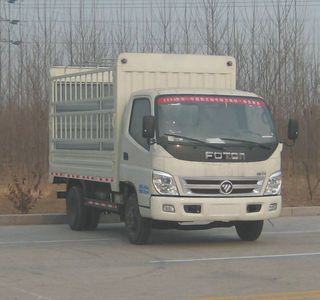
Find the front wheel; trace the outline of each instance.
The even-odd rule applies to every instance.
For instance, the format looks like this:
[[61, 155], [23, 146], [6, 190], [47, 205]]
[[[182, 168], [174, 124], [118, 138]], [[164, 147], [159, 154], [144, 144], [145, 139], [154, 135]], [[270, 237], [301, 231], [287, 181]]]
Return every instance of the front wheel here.
[[243, 221], [237, 222], [235, 226], [236, 228], [237, 233], [240, 239], [246, 241], [254, 241], [258, 239], [262, 231], [263, 227], [263, 220], [259, 221]]
[[139, 207], [138, 204], [138, 200], [136, 194], [131, 193], [128, 198], [125, 205], [125, 225], [128, 237], [131, 243], [136, 244], [143, 244], [147, 243], [151, 232], [152, 221], [150, 219], [144, 218], [140, 215]]

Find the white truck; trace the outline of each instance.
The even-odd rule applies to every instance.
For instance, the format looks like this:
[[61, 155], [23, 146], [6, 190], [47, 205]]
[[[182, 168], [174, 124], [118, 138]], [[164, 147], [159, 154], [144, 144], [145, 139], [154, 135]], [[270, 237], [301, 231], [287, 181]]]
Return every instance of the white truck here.
[[[222, 56], [152, 54], [122, 53], [111, 68], [52, 67], [51, 71], [50, 136], [49, 170], [51, 183], [66, 183], [66, 191], [58, 193], [58, 198], [66, 198], [67, 219], [72, 230], [94, 230], [97, 226], [101, 212], [117, 213], [124, 222], [130, 243], [142, 244], [148, 241], [152, 228], [199, 229], [234, 226], [241, 240], [255, 240], [260, 236], [264, 220], [279, 216], [281, 208], [281, 159], [282, 143], [279, 142], [268, 106], [262, 98], [252, 93], [236, 90], [236, 63], [233, 57]], [[289, 120], [288, 139], [295, 140], [298, 133], [298, 123], [294, 120]]]

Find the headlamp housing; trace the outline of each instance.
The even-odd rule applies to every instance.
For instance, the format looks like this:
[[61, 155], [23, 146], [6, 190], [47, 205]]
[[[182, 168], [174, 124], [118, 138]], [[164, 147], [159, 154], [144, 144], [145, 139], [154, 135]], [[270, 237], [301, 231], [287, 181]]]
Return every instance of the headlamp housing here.
[[161, 195], [179, 195], [177, 187], [174, 178], [169, 174], [159, 171], [153, 171], [153, 177], [152, 175], [153, 183], [153, 184], [157, 192]]
[[274, 173], [269, 177], [264, 193], [264, 195], [278, 195], [281, 193], [281, 189], [282, 181], [281, 171], [279, 171]]

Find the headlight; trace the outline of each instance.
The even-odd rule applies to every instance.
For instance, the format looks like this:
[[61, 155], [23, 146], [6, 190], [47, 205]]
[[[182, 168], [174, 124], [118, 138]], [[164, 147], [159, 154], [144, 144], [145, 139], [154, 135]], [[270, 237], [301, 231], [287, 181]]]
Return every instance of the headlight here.
[[265, 189], [264, 195], [276, 195], [280, 194], [281, 190], [281, 172], [279, 171], [280, 172], [273, 173], [269, 178], [267, 185]]
[[179, 195], [178, 191], [174, 178], [169, 174], [163, 172], [157, 171], [153, 171], [153, 183], [155, 188], [159, 194], [164, 195]]

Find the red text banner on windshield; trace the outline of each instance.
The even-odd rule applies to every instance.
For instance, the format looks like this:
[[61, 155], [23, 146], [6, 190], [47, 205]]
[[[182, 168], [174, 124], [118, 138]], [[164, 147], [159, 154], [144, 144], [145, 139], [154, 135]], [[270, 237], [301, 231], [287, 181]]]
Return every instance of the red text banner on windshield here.
[[162, 96], [158, 97], [156, 101], [159, 105], [163, 104], [180, 103], [217, 103], [234, 104], [254, 106], [262, 107], [266, 105], [265, 102], [258, 99], [247, 98], [243, 97], [237, 97], [215, 96], [192, 96], [188, 95], [190, 96]]

